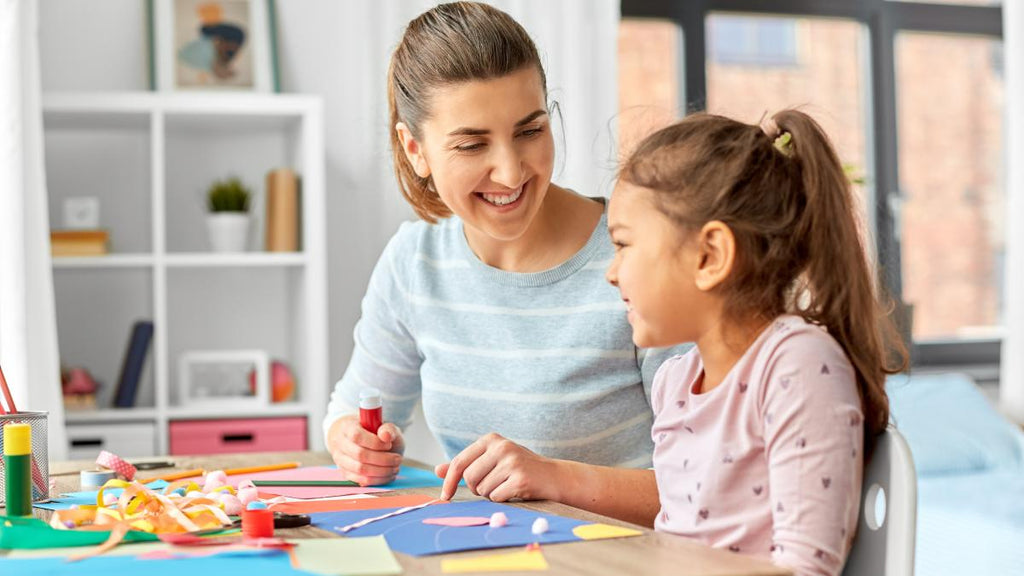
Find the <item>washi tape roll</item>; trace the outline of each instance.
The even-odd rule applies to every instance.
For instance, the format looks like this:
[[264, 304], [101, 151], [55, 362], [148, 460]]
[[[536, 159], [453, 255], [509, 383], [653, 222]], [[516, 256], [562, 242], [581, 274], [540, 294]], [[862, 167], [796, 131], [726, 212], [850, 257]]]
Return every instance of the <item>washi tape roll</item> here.
[[128, 481], [132, 481], [137, 473], [136, 467], [112, 453], [102, 450], [96, 460], [96, 464], [105, 468], [112, 470]]
[[80, 489], [84, 491], [89, 490], [95, 490], [100, 488], [108, 481], [115, 478], [115, 472], [111, 470], [89, 470], [80, 472]]

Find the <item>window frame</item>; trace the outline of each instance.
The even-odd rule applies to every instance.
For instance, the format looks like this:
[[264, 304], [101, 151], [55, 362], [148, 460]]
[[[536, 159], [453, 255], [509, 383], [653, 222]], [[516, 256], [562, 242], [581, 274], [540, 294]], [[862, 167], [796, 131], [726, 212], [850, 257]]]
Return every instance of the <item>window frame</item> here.
[[[869, 226], [874, 237], [877, 261], [881, 265], [884, 284], [891, 294], [902, 298], [903, 290], [898, 213], [900, 200], [895, 65], [895, 37], [900, 32], [950, 33], [979, 36], [1003, 40], [1002, 5], [971, 5], [933, 4], [886, 0], [690, 0], [621, 0], [621, 18], [648, 18], [673, 21], [683, 32], [683, 56], [680, 60], [679, 93], [686, 96], [680, 108], [688, 111], [703, 110], [706, 105], [706, 18], [711, 12], [774, 16], [845, 18], [864, 24], [868, 34], [867, 107], [867, 152], [875, 182], [868, 190]], [[911, 353], [914, 366], [970, 366], [999, 364], [1001, 339], [987, 339], [913, 342]]]

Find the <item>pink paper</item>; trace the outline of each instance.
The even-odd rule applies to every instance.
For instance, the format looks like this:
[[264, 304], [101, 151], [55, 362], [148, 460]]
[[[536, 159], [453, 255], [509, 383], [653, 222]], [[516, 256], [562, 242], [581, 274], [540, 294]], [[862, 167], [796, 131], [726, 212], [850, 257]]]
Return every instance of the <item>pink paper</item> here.
[[[338, 469], [326, 467], [301, 467], [288, 469], [228, 476], [227, 483], [236, 489], [239, 483], [245, 480], [344, 480]], [[280, 486], [257, 487], [259, 492], [301, 499], [307, 499], [364, 494], [387, 491], [385, 489], [370, 487], [320, 486], [306, 487]], [[202, 478], [197, 477], [192, 479], [198, 483], [202, 483]]]
[[489, 524], [490, 520], [488, 517], [470, 517], [447, 517], [429, 518], [422, 520], [423, 524], [444, 526], [451, 527], [466, 527], [479, 526]]

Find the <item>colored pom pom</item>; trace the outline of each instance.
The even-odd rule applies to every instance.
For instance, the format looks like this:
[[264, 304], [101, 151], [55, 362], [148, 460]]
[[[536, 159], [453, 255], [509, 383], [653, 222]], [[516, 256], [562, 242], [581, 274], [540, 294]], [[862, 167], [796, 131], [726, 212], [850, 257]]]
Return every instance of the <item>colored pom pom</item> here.
[[103, 500], [105, 506], [111, 506], [117, 503], [118, 497], [113, 494], [109, 493], [104, 493]]
[[237, 496], [229, 493], [221, 493], [223, 494], [219, 501], [223, 504], [225, 513], [229, 515], [239, 515], [243, 509], [243, 504]]
[[508, 523], [508, 518], [504, 513], [500, 512], [496, 512], [490, 517], [490, 521], [489, 523], [490, 527], [495, 528], [506, 526]]
[[243, 505], [247, 505], [252, 502], [259, 499], [257, 488], [253, 487], [251, 488], [240, 489], [238, 493], [238, 497]]

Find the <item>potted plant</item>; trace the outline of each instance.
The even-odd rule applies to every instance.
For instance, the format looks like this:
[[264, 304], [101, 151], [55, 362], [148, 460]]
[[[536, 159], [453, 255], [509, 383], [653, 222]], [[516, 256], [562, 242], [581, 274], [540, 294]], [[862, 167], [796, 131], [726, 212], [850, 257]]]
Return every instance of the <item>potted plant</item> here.
[[246, 250], [249, 225], [249, 216], [248, 212], [251, 196], [250, 190], [236, 177], [212, 183], [207, 193], [208, 214], [207, 222], [211, 245], [215, 252], [242, 252]]

